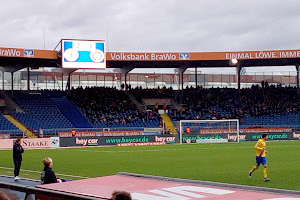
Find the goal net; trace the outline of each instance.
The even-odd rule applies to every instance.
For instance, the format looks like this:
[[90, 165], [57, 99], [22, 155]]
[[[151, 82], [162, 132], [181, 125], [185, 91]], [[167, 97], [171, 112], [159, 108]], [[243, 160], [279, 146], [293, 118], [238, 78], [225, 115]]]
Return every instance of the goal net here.
[[180, 126], [179, 124], [180, 133], [179, 137], [180, 144], [187, 143], [211, 143], [234, 142], [239, 142], [239, 119], [228, 119], [226, 120], [180, 120]]

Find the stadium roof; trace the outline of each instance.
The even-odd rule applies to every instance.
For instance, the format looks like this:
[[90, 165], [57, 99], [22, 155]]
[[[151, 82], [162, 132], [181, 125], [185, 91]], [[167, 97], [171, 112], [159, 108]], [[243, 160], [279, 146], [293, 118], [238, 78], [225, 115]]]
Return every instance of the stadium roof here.
[[[183, 67], [187, 68], [192, 67], [236, 67], [230, 61], [233, 59], [237, 59], [241, 67], [260, 66], [274, 66], [297, 65], [300, 63], [300, 50], [268, 50], [266, 51], [251, 51], [229, 52], [106, 52], [106, 64], [107, 68], [122, 68], [126, 67], [137, 68], [179, 68]], [[59, 51], [51, 50], [24, 49], [12, 48], [4, 48], [0, 47], [0, 67], [1, 65], [0, 71], [4, 71], [6, 72], [19, 70], [28, 66], [32, 68], [44, 67], [61, 68], [61, 60]], [[14, 67], [14, 70], [9, 69]]]

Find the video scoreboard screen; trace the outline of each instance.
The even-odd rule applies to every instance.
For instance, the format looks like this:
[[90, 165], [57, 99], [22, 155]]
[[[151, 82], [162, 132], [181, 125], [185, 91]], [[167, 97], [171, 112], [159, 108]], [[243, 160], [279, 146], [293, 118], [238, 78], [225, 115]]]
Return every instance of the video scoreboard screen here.
[[63, 40], [61, 41], [62, 59], [62, 68], [67, 68], [90, 69], [102, 69], [106, 68], [105, 47], [105, 42], [103, 41], [81, 40]]

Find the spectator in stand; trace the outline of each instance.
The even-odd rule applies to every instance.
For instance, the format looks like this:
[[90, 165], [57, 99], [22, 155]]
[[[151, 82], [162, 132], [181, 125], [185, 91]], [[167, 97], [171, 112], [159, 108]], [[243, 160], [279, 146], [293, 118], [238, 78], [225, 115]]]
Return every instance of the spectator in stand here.
[[167, 108], [167, 104], [166, 103], [163, 105], [164, 113], [166, 113]]
[[154, 111], [157, 112], [158, 112], [159, 106], [157, 102], [154, 107]]

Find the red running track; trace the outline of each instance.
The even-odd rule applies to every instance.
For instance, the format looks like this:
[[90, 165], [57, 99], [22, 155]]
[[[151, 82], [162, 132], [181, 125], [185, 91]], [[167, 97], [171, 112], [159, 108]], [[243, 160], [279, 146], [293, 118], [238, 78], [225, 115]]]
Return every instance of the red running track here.
[[183, 182], [159, 180], [137, 177], [118, 175], [112, 175], [114, 176], [109, 176], [87, 179], [44, 185], [39, 185], [35, 187], [65, 192], [109, 199], [111, 197], [111, 193], [116, 190], [121, 190], [130, 192], [134, 200], [197, 200], [195, 199], [208, 200], [214, 199], [223, 200], [235, 200], [239, 199], [248, 200], [300, 200], [300, 196], [296, 196], [263, 192], [248, 191], [240, 189], [234, 189], [211, 186]]

